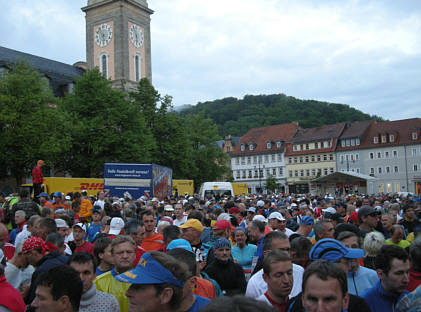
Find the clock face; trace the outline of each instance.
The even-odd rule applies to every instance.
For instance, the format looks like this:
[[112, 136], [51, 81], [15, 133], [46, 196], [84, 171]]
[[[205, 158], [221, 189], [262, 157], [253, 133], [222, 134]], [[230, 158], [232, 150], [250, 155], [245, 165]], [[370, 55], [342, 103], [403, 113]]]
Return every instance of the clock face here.
[[133, 24], [130, 28], [130, 39], [132, 43], [136, 48], [140, 48], [143, 44], [144, 37], [143, 34], [141, 27], [137, 25]]
[[109, 24], [105, 23], [104, 23], [100, 25], [99, 26], [96, 31], [95, 37], [96, 41], [96, 44], [100, 47], [105, 47], [111, 41], [112, 37], [112, 28]]

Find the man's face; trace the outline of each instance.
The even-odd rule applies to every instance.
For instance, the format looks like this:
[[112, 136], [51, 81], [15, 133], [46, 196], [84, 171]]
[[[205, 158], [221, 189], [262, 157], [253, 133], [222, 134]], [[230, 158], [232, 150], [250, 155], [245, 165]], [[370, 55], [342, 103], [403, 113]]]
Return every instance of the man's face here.
[[398, 296], [404, 292], [408, 285], [409, 281], [409, 261], [403, 261], [399, 259], [395, 258], [391, 261], [391, 268], [387, 274], [378, 269], [378, 274], [381, 281], [383, 287], [387, 293], [393, 296]]
[[248, 211], [247, 214], [247, 219], [248, 221], [252, 221], [252, 220], [255, 215], [256, 214], [251, 211]]
[[57, 233], [62, 237], [65, 238], [67, 234], [68, 230], [68, 228], [62, 227], [57, 229]]
[[156, 223], [154, 216], [150, 215], [144, 215], [142, 219], [143, 222], [145, 226], [145, 231], [150, 233], [154, 231]]
[[36, 289], [36, 295], [31, 305], [36, 310], [34, 311], [44, 312], [48, 312], [63, 311], [64, 307], [62, 302], [60, 301], [61, 297], [56, 301], [54, 300], [52, 295], [51, 292], [51, 287], [43, 286], [39, 285]]
[[104, 192], [99, 192], [98, 197], [99, 200], [103, 200], [104, 198]]
[[324, 233], [323, 233], [321, 238], [334, 238], [334, 226], [332, 222], [328, 222], [324, 223]]
[[142, 244], [145, 234], [145, 227], [143, 226], [138, 226], [138, 230], [137, 234], [133, 237], [134, 241], [135, 239], [136, 245], [140, 246]]
[[304, 309], [308, 312], [317, 312], [321, 311], [326, 312], [340, 312], [348, 308], [348, 294], [344, 297], [342, 293], [340, 285], [338, 280], [330, 277], [326, 280], [321, 280], [315, 273], [309, 277], [303, 290], [302, 298], [302, 302]]
[[74, 226], [76, 227], [73, 227], [73, 232], [74, 240], [77, 242], [81, 242], [84, 238], [86, 234], [86, 233], [83, 229], [78, 226]]
[[388, 216], [387, 215], [383, 215], [381, 218], [381, 222], [384, 228], [389, 229], [390, 229], [393, 224], [393, 219], [392, 219]]
[[405, 215], [408, 219], [412, 220], [415, 216], [415, 212], [413, 208], [408, 208], [405, 213]]
[[156, 294], [156, 289], [151, 285], [144, 285], [132, 284], [126, 292], [125, 294], [129, 301], [129, 312], [154, 312], [160, 310], [161, 300], [160, 296]]
[[94, 212], [92, 215], [92, 220], [95, 222], [100, 222], [101, 220], [101, 214], [97, 212]]
[[111, 244], [104, 249], [104, 252], [99, 254], [99, 258], [108, 265], [112, 265], [114, 264], [114, 260], [113, 256], [111, 252]]
[[249, 237], [252, 242], [257, 242], [260, 238], [262, 234], [260, 232], [258, 228], [252, 225], [251, 224], [248, 228], [248, 233]]
[[200, 237], [201, 233], [197, 230], [193, 228], [182, 228], [182, 233], [181, 238], [185, 239], [191, 243], [189, 244], [196, 245], [200, 242]]
[[287, 252], [289, 255], [290, 251], [290, 244], [289, 239], [281, 239], [277, 238], [272, 240], [271, 249], [270, 249], [271, 251], [276, 250], [281, 250]]
[[174, 209], [174, 213], [177, 218], [182, 218], [183, 216], [183, 212], [184, 212], [183, 208], [181, 204], [176, 204]]
[[39, 198], [40, 202], [42, 205], [47, 201], [46, 197], [42, 196], [40, 197]]
[[118, 273], [122, 273], [131, 269], [135, 260], [136, 256], [136, 252], [135, 247], [129, 242], [124, 242], [114, 246], [114, 249], [112, 253], [113, 257], [113, 261], [118, 272]]
[[403, 238], [403, 231], [401, 227], [395, 226], [393, 234], [391, 236], [391, 240], [394, 242], [400, 242]]
[[377, 224], [378, 218], [378, 214], [375, 212], [373, 212], [365, 217], [364, 223], [371, 227], [375, 227]]
[[96, 274], [94, 271], [93, 263], [92, 262], [80, 263], [74, 262], [70, 262], [70, 266], [78, 272], [83, 283], [83, 293], [85, 293], [92, 287]]
[[293, 285], [293, 269], [291, 261], [282, 261], [276, 262], [271, 264], [270, 274], [264, 274], [263, 277], [268, 286], [268, 290], [276, 296], [279, 297], [287, 297], [290, 293], [292, 289]]
[[218, 248], [216, 249], [215, 250], [215, 257], [219, 260], [223, 262], [227, 262], [230, 258], [231, 252], [231, 248]]
[[42, 255], [38, 252], [34, 250], [32, 250], [28, 252], [24, 255], [26, 259], [26, 260], [30, 265], [35, 266], [39, 262], [42, 257]]
[[[61, 201], [61, 197], [53, 197], [54, 201], [54, 204], [59, 204]], [[80, 199], [78, 200], [77, 198], [76, 200], [80, 201]]]

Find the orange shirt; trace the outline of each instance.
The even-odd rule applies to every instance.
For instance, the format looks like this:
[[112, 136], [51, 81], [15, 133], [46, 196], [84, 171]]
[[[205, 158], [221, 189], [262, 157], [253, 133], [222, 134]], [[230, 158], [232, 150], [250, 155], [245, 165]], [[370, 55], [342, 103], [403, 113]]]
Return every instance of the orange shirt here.
[[165, 246], [163, 239], [163, 235], [155, 232], [153, 236], [151, 237], [147, 237], [145, 236], [141, 245], [142, 248], [146, 251], [151, 251], [162, 250]]
[[211, 282], [205, 279], [198, 277], [196, 277], [196, 287], [194, 293], [195, 294], [202, 297], [212, 300], [216, 298], [215, 288]]
[[93, 208], [92, 204], [90, 200], [82, 199], [81, 202], [79, 216], [84, 217], [89, 217], [93, 214], [92, 213], [91, 209]]

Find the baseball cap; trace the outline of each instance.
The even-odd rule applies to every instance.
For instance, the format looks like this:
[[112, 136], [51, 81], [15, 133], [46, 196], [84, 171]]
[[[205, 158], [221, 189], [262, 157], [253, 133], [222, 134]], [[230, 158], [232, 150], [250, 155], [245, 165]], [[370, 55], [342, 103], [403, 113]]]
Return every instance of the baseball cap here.
[[102, 210], [101, 212], [101, 207], [99, 205], [95, 205], [92, 209], [92, 213], [100, 213], [101, 215]]
[[59, 228], [69, 228], [69, 227], [66, 222], [65, 220], [58, 218], [59, 219], [55, 219], [56, 227]]
[[165, 205], [164, 208], [165, 211], [174, 211], [174, 209], [172, 205]]
[[367, 205], [363, 205], [358, 211], [358, 216], [361, 220], [361, 217], [376, 213], [377, 213], [376, 210], [372, 207]]
[[222, 213], [217, 217], [217, 221], [224, 220], [229, 221], [231, 220], [231, 216], [227, 213]]
[[187, 250], [191, 252], [193, 252], [191, 245], [187, 240], [183, 239], [174, 239], [176, 240], [172, 240], [168, 245], [166, 249], [167, 251], [173, 249], [177, 248], [181, 248]]
[[226, 220], [220, 220], [218, 221], [214, 224], [214, 225], [212, 229], [215, 230], [222, 230], [231, 229], [231, 223]]
[[135, 268], [131, 270], [115, 276], [117, 280], [124, 283], [137, 284], [162, 284], [167, 283], [183, 288], [185, 284], [180, 280], [176, 279], [173, 274], [156, 260], [148, 253], [144, 253], [141, 258], [138, 264]]
[[286, 220], [282, 215], [280, 212], [274, 211], [276, 212], [272, 212], [269, 216], [268, 219], [276, 219], [280, 221], [284, 221]]
[[254, 207], [250, 207], [246, 210], [249, 212], [257, 213], [256, 212], [256, 208]]
[[124, 222], [122, 218], [118, 217], [113, 217], [111, 220], [110, 224], [110, 228], [109, 233], [111, 235], [116, 235], [120, 234], [121, 229], [124, 227]]
[[47, 198], [50, 196], [45, 192], [40, 193], [38, 196], [37, 194], [37, 198], [42, 197], [46, 197]]
[[260, 221], [266, 223], [266, 218], [262, 215], [255, 215], [252, 220], [255, 221], [255, 220]]
[[228, 214], [241, 213], [239, 209], [240, 208], [235, 207], [231, 207], [233, 208], [230, 208], [228, 212], [230, 213]]
[[258, 200], [260, 201], [257, 201], [256, 205], [259, 207], [263, 207], [264, 205], [264, 201], [262, 200]]
[[62, 193], [60, 192], [55, 192], [53, 195], [53, 197], [61, 197], [62, 195]]
[[334, 239], [321, 239], [314, 245], [310, 251], [309, 256], [310, 260], [314, 261], [321, 259], [327, 260], [334, 263], [339, 261], [342, 258], [354, 259], [358, 259], [363, 258], [364, 254], [363, 250], [359, 249], [354, 249], [348, 248], [340, 242]]
[[214, 249], [223, 248], [231, 248], [231, 245], [229, 240], [225, 238], [218, 238], [214, 243], [213, 247]]
[[303, 216], [305, 217], [301, 218], [301, 224], [310, 225], [314, 225], [314, 220], [309, 216]]
[[56, 214], [65, 213], [65, 209], [61, 207], [59, 208], [58, 208], [53, 212]]
[[179, 227], [183, 229], [189, 228], [192, 228], [198, 230], [199, 232], [203, 232], [203, 226], [201, 222], [199, 220], [192, 218], [193, 219], [188, 219], [184, 224]]
[[329, 207], [325, 209], [322, 209], [323, 212], [327, 213], [334, 214], [336, 213], [336, 209], [332, 207]]
[[87, 231], [86, 226], [86, 225], [82, 223], [78, 223], [72, 226], [74, 227], [78, 226], [79, 227], [84, 231], [86, 232]]
[[154, 202], [159, 202], [159, 200], [155, 197], [153, 197], [151, 201]]

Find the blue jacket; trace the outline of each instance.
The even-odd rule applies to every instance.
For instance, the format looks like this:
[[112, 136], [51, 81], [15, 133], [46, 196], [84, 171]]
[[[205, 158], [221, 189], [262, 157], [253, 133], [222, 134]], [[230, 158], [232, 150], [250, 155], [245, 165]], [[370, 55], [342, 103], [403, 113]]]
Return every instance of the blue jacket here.
[[237, 261], [243, 268], [244, 269], [251, 269], [253, 258], [256, 254], [257, 250], [257, 246], [249, 244], [245, 246], [242, 249], [237, 246], [234, 246], [231, 251], [232, 257], [237, 260]]
[[379, 279], [376, 271], [362, 266], [359, 266], [356, 272], [348, 272], [347, 276], [348, 286], [348, 293], [355, 295], [360, 296], [367, 290], [375, 286]]
[[368, 290], [362, 294], [362, 298], [366, 301], [370, 308], [372, 312], [392, 312], [396, 310], [396, 305], [405, 295], [410, 292], [406, 291], [397, 298], [386, 293], [382, 285], [380, 279], [376, 285]]

